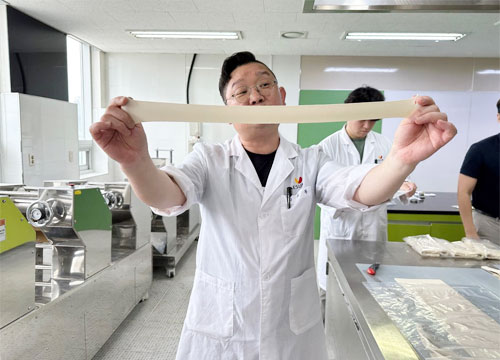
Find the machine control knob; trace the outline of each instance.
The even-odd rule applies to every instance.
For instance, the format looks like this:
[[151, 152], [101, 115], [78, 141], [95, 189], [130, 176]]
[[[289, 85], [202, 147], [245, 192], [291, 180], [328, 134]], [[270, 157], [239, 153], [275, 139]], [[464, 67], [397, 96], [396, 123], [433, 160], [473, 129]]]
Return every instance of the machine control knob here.
[[117, 201], [115, 193], [111, 191], [108, 191], [103, 194], [103, 196], [105, 201], [109, 209], [113, 209], [116, 207], [117, 203]]
[[61, 201], [57, 199], [52, 198], [47, 200], [47, 204], [49, 205], [52, 210], [54, 218], [53, 219], [53, 224], [58, 223], [62, 221], [66, 218], [67, 213], [65, 205]]
[[40, 209], [36, 208], [31, 210], [31, 218], [36, 221], [38, 221], [42, 219], [45, 215]]
[[51, 206], [45, 201], [36, 201], [31, 203], [27, 209], [26, 214], [28, 222], [35, 227], [43, 227], [47, 225], [52, 221], [54, 214]]
[[124, 199], [123, 194], [117, 191], [113, 191], [112, 193], [114, 194], [116, 201], [115, 207], [118, 208], [122, 208], [124, 203]]

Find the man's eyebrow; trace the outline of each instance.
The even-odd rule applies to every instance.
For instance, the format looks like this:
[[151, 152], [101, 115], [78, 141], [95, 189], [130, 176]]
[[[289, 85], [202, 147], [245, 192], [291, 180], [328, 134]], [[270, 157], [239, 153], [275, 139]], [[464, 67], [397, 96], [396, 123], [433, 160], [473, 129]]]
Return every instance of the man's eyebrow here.
[[237, 85], [239, 83], [240, 83], [245, 80], [242, 78], [240, 79], [239, 79], [232, 84], [231, 87], [232, 88], [236, 87], [234, 86]]
[[[261, 70], [263, 71], [258, 71], [257, 70], [256, 75], [259, 76], [265, 75], [272, 76], [270, 72], [265, 70]], [[246, 79], [242, 78], [237, 80], [231, 85], [231, 88], [233, 88], [238, 84], [245, 80]]]
[[264, 70], [256, 72], [256, 75], [260, 76], [265, 75], [267, 75], [271, 76], [271, 73], [270, 72], [266, 70]]

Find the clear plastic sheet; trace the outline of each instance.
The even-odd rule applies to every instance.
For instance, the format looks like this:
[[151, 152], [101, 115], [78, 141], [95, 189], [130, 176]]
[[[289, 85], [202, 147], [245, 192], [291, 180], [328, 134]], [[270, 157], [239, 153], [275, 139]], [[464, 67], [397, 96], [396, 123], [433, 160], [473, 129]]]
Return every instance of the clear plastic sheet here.
[[[432, 300], [433, 295], [432, 290], [426, 301], [414, 292], [397, 282], [364, 282], [365, 286], [423, 360], [431, 360], [458, 359], [469, 360], [483, 360], [500, 359], [500, 333], [495, 333], [500, 326], [500, 299], [490, 291], [480, 286], [455, 286], [445, 293], [445, 297], [441, 291], [439, 299]], [[463, 301], [455, 302], [457, 296], [463, 297]], [[462, 316], [455, 318], [452, 317], [462, 312]], [[469, 303], [468, 308], [464, 308], [464, 303]], [[482, 339], [485, 334], [490, 340]], [[464, 318], [463, 311], [468, 314]], [[485, 321], [490, 323], [485, 327]]]
[[447, 257], [454, 258], [477, 259], [500, 259], [500, 247], [488, 240], [480, 240], [464, 238], [460, 241], [450, 242], [446, 240], [430, 236], [430, 234], [405, 237], [403, 240], [411, 247], [422, 256], [427, 257]]

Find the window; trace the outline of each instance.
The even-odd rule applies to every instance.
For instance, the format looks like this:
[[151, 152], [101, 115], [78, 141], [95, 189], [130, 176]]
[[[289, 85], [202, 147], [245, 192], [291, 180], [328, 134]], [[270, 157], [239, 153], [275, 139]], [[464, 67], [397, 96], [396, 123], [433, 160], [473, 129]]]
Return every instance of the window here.
[[92, 140], [88, 129], [92, 123], [92, 106], [91, 73], [90, 46], [70, 36], [67, 36], [68, 72], [68, 89], [69, 101], [78, 105], [78, 116], [79, 160], [80, 172], [88, 172], [92, 170]]
[[88, 140], [80, 140], [79, 143], [79, 164], [80, 172], [86, 172], [92, 170], [91, 155], [92, 145], [92, 141]]

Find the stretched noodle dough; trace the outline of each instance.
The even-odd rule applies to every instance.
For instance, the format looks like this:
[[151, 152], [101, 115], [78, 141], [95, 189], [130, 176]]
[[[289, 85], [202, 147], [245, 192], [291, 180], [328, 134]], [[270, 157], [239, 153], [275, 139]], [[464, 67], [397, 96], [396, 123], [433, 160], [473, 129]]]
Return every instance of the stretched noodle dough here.
[[276, 106], [230, 106], [178, 104], [158, 102], [137, 101], [131, 99], [123, 109], [127, 111], [136, 123], [164, 121], [171, 122], [197, 122], [262, 124], [273, 123], [308, 123], [341, 122], [352, 120], [361, 120], [391, 118], [403, 118], [409, 116], [417, 107], [413, 99], [397, 101], [357, 103], [326, 105]]

